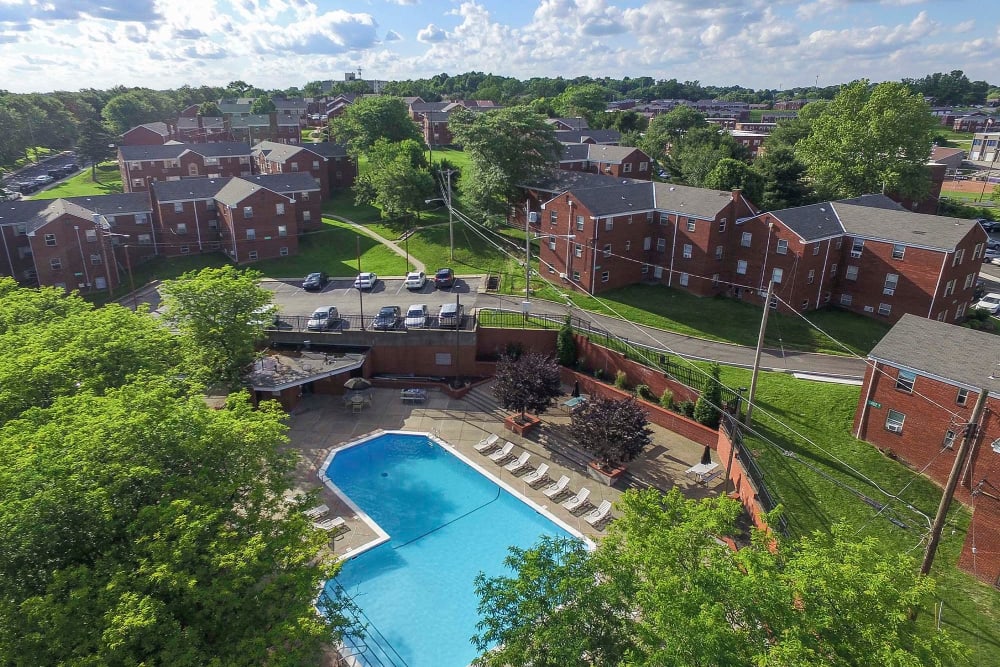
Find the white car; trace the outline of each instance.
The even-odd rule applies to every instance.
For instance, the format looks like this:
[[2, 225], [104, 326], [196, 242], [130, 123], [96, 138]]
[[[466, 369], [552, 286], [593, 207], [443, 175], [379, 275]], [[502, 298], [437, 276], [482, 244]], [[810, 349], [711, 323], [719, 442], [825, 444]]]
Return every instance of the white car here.
[[363, 272], [358, 275], [355, 280], [353, 286], [354, 288], [362, 290], [369, 290], [373, 289], [379, 279], [376, 274], [372, 272]]
[[1000, 293], [988, 293], [982, 297], [979, 301], [971, 306], [976, 309], [986, 310], [996, 316], [1000, 311]]
[[275, 326], [280, 322], [278, 309], [275, 304], [268, 304], [256, 309], [252, 313], [250, 323], [256, 326], [262, 326], [266, 328]]
[[409, 290], [421, 290], [425, 285], [427, 280], [426, 275], [422, 272], [411, 272], [407, 274], [403, 285]]
[[429, 313], [427, 304], [413, 304], [407, 309], [404, 322], [406, 328], [422, 328], [426, 326]]
[[983, 259], [983, 263], [992, 263], [999, 259], [1000, 259], [1000, 250], [996, 249], [987, 249], [984, 254]]

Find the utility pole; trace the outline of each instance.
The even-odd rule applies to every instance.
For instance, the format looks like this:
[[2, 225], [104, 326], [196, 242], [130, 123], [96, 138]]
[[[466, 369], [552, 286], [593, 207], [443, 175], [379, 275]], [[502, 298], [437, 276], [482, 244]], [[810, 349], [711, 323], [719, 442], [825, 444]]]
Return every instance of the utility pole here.
[[[360, 327], [363, 332], [365, 329], [363, 306], [363, 287], [359, 282], [358, 288], [360, 315]], [[356, 250], [358, 270], [360, 279], [361, 270], [360, 247], [360, 236], [356, 236]]]
[[748, 427], [752, 425], [751, 418], [759, 373], [760, 360], [764, 342], [767, 323], [771, 306], [771, 300], [773, 295], [774, 281], [770, 280], [768, 286], [755, 354], [752, 370], [752, 374], [747, 403], [746, 414], [743, 423]]
[[929, 575], [935, 556], [943, 528], [966, 457], [978, 435], [977, 428], [987, 401], [988, 393], [984, 388], [979, 388], [979, 395], [968, 424], [961, 444], [958, 451], [931, 528], [930, 535], [920, 570], [921, 575]]
[[452, 202], [451, 177], [455, 170], [448, 169], [443, 171], [446, 178], [446, 193], [445, 202], [448, 208], [449, 220], [449, 234], [450, 258], [453, 262], [455, 258], [454, 253], [453, 213]]

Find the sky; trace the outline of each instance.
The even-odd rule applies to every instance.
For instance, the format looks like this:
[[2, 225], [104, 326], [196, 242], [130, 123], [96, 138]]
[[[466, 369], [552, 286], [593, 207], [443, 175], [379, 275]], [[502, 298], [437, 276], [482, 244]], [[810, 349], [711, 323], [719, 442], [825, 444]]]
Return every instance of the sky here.
[[515, 77], [639, 76], [754, 88], [779, 88], [833, 85], [863, 78], [878, 82], [960, 69], [971, 79], [1000, 83], [1000, 13], [987, 10], [993, 0], [815, 0], [807, 3], [778, 0], [267, 0], [0, 0], [0, 89], [22, 92], [139, 86], [161, 89], [243, 81], [265, 89], [283, 89], [316, 80], [343, 80], [345, 73], [361, 70], [364, 79], [401, 80], [477, 71]]

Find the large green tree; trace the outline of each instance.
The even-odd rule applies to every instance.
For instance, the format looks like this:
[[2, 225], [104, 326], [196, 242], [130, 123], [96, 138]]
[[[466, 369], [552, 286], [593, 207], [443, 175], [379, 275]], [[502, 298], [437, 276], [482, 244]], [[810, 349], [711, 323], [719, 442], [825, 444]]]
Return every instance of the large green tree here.
[[374, 97], [362, 97], [347, 107], [342, 115], [330, 121], [331, 132], [336, 141], [347, 144], [349, 151], [355, 156], [366, 153], [380, 137], [394, 143], [410, 139], [422, 143], [421, 131], [410, 117], [406, 106], [402, 99], [389, 96], [376, 96]]
[[271, 293], [259, 286], [260, 273], [251, 269], [239, 270], [231, 265], [185, 273], [177, 279], [164, 282], [161, 288], [164, 298], [164, 317], [186, 335], [187, 350], [200, 380], [211, 383], [219, 382], [229, 386], [237, 386], [246, 367], [254, 358], [256, 343], [263, 337], [263, 325], [253, 312], [271, 303]]
[[477, 208], [490, 213], [505, 213], [510, 203], [518, 196], [518, 186], [531, 181], [553, 167], [562, 150], [552, 128], [542, 116], [523, 106], [515, 106], [486, 112], [455, 111], [448, 123], [456, 143], [462, 145], [471, 162], [467, 173], [463, 174], [463, 192]]
[[684, 134], [690, 130], [708, 126], [704, 115], [687, 106], [680, 105], [666, 113], [657, 116], [650, 121], [639, 147], [656, 160], [661, 161]]
[[591, 122], [605, 111], [607, 101], [610, 97], [610, 91], [598, 84], [588, 83], [588, 84], [568, 86], [554, 101], [554, 107], [561, 116], [568, 117], [582, 116]]
[[270, 97], [266, 95], [259, 95], [251, 105], [250, 112], [254, 114], [268, 114], [274, 112], [276, 108], [274, 103]]
[[80, 125], [79, 136], [76, 151], [81, 157], [90, 162], [92, 169], [92, 179], [96, 180], [96, 168], [99, 163], [114, 156], [115, 152], [114, 145], [116, 141], [114, 136], [110, 134], [100, 122], [95, 119], [87, 119]]
[[864, 79], [842, 87], [840, 92], [813, 121], [810, 134], [796, 144], [796, 154], [807, 166], [814, 187], [823, 200], [850, 197], [886, 190], [917, 198], [923, 196], [929, 189], [927, 162], [930, 154], [932, 132], [938, 125], [922, 96], [909, 90], [904, 84], [888, 82], [872, 86]]
[[685, 183], [697, 187], [707, 187], [706, 180], [711, 172], [716, 169], [723, 159], [743, 160], [747, 159], [747, 149], [732, 138], [728, 133], [722, 132], [714, 125], [690, 128], [675, 140], [669, 153], [662, 162], [670, 173]]
[[759, 202], [763, 193], [764, 181], [761, 175], [744, 162], [730, 158], [722, 158], [703, 179], [703, 186], [710, 189], [721, 190], [730, 190], [738, 188], [753, 202]]
[[802, 205], [812, 202], [812, 193], [806, 178], [806, 166], [796, 157], [793, 147], [779, 144], [767, 149], [752, 163], [752, 170], [761, 177], [761, 186], [758, 199], [751, 200], [763, 210], [778, 210]]
[[918, 629], [907, 613], [932, 602], [935, 582], [919, 575], [910, 557], [882, 555], [872, 539], [862, 540], [840, 528], [790, 543], [756, 532], [750, 545], [734, 552], [716, 538], [734, 534], [741, 506], [727, 497], [688, 501], [675, 489], [664, 496], [654, 490], [625, 492], [617, 505], [618, 518], [592, 554], [578, 545], [545, 541], [532, 550], [513, 552], [508, 562], [513, 575], [476, 579], [482, 617], [473, 643], [483, 652], [475, 663], [484, 667], [531, 664], [537, 667], [687, 667], [693, 665], [813, 666], [870, 664], [908, 666], [950, 664], [963, 650], [946, 632], [927, 633]]
[[357, 180], [354, 187], [357, 203], [374, 205], [379, 208], [383, 218], [393, 218], [410, 213], [416, 213], [423, 207], [426, 199], [433, 196], [435, 189], [434, 179], [427, 167], [426, 160], [421, 144], [412, 140], [393, 143], [384, 139], [378, 139], [368, 151], [368, 168]]

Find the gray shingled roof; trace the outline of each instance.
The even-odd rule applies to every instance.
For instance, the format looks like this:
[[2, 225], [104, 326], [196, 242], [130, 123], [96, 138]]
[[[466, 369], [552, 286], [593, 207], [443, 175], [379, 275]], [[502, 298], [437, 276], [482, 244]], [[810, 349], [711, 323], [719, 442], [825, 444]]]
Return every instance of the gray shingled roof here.
[[567, 143], [581, 143], [585, 137], [600, 143], [609, 142], [618, 142], [621, 138], [621, 134], [618, 130], [608, 129], [589, 129], [585, 130], [555, 130], [556, 137], [560, 142]]
[[540, 192], [561, 193], [576, 188], [591, 188], [615, 186], [630, 183], [641, 183], [646, 181], [611, 176], [604, 174], [597, 174], [589, 172], [555, 169], [548, 175], [522, 187]]
[[984, 241], [986, 235], [975, 221], [909, 212], [901, 209], [895, 210], [865, 204], [861, 205], [844, 200], [831, 203], [847, 234], [867, 239], [908, 244], [952, 252], [968, 234], [976, 229], [980, 230]]
[[732, 192], [665, 183], [651, 183], [655, 193], [655, 209], [705, 219], [714, 219], [721, 210], [732, 201]]
[[[991, 394], [1000, 396], [1000, 370], [998, 366], [996, 338], [994, 334], [978, 331], [909, 314], [905, 314], [882, 339], [869, 354], [870, 358], [949, 380], [969, 388], [986, 388]], [[991, 373], [997, 377], [991, 379]]]
[[139, 160], [152, 160], [175, 159], [188, 151], [207, 157], [251, 156], [251, 150], [249, 144], [244, 142], [213, 142], [209, 143], [172, 143], [161, 145], [120, 146], [119, 149], [124, 159], [128, 161]]
[[152, 211], [147, 193], [128, 193], [119, 194], [68, 198], [64, 199], [15, 201], [0, 204], [0, 225], [25, 224], [27, 232], [34, 232], [61, 215], [68, 214], [90, 221], [94, 213], [105, 215], [117, 215]]
[[346, 145], [329, 142], [318, 142], [316, 143], [303, 143], [302, 147], [324, 157], [345, 157], [348, 155]]
[[824, 239], [843, 235], [844, 229], [836, 213], [829, 202], [820, 203], [775, 211], [770, 213], [806, 242], [812, 242]]
[[113, 215], [143, 212], [151, 212], [152, 208], [148, 193], [143, 192], [135, 193], [111, 194], [106, 195], [84, 196], [65, 198], [70, 202], [93, 212], [105, 215]]
[[237, 206], [244, 200], [264, 186], [239, 177], [234, 177], [219, 190], [215, 197], [218, 202], [231, 207]]
[[232, 177], [223, 178], [186, 178], [174, 181], [158, 181], [151, 184], [152, 191], [155, 193], [157, 201], [163, 203], [214, 198], [219, 191], [230, 181]]
[[652, 183], [634, 183], [598, 188], [573, 189], [569, 193], [595, 217], [650, 211], [656, 208]]
[[53, 200], [11, 200], [13, 201], [0, 202], [0, 225], [9, 225], [24, 224], [40, 215], [51, 204]]
[[164, 137], [169, 136], [169, 127], [165, 122], [159, 121], [155, 121], [153, 122], [139, 125], [131, 129], [133, 130], [139, 127], [145, 128], [157, 133]]
[[272, 191], [284, 194], [291, 192], [311, 192], [321, 190], [314, 179], [309, 173], [299, 172], [298, 173], [264, 174], [240, 177], [240, 179], [258, 184]]
[[586, 161], [588, 158], [589, 152], [588, 148], [589, 144], [575, 143], [563, 144], [563, 150], [562, 155], [559, 160], [560, 162], [575, 161]]
[[222, 117], [208, 116], [201, 117], [201, 125], [199, 125], [199, 117], [188, 117], [180, 116], [177, 121], [177, 125], [178, 129], [198, 129], [202, 127], [212, 129], [222, 129], [224, 126], [224, 120]]
[[344, 145], [328, 142], [293, 144], [284, 144], [268, 141], [264, 141], [255, 145], [252, 150], [255, 156], [262, 152], [269, 161], [284, 162], [302, 150], [306, 150], [324, 158], [335, 157], [343, 157], [348, 154]]
[[639, 149], [633, 147], [613, 146], [597, 144], [583, 144], [588, 146], [588, 159], [592, 161], [620, 163]]
[[245, 116], [232, 117], [230, 121], [232, 129], [240, 129], [250, 127], [261, 127], [270, 126], [270, 115], [266, 114], [253, 114]]

